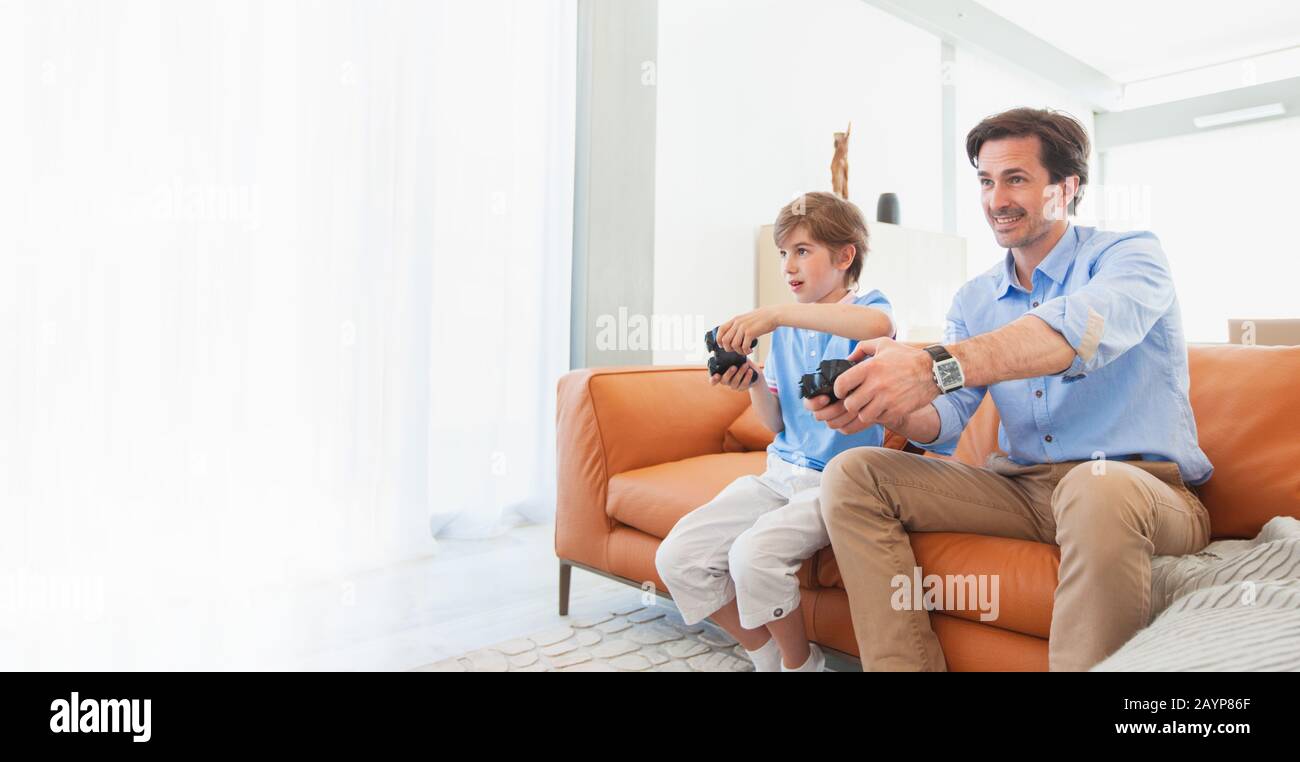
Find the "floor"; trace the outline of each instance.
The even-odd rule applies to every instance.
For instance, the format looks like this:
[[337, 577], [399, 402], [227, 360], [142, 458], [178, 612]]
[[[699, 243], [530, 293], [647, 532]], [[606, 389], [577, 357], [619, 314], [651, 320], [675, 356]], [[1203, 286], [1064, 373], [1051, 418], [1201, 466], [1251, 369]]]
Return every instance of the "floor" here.
[[[553, 546], [554, 524], [519, 525], [497, 537], [480, 540], [440, 540], [433, 556], [323, 582], [291, 584], [268, 579], [254, 586], [217, 583], [199, 592], [173, 596], [146, 596], [130, 605], [120, 604], [115, 589], [102, 607], [74, 607], [36, 612], [19, 622], [0, 616], [0, 669], [71, 670], [257, 670], [406, 671], [503, 641], [565, 625], [568, 620], [558, 616], [558, 565]], [[639, 602], [640, 590], [576, 569], [572, 576], [570, 615], [595, 616]]]
[[[647, 604], [640, 589], [576, 568], [572, 572], [569, 617], [558, 615], [558, 562], [553, 551], [554, 524], [520, 525], [497, 537], [479, 540], [440, 540], [435, 555], [330, 581], [297, 586], [266, 584], [253, 591], [229, 584], [203, 596], [150, 600], [148, 606], [81, 621], [50, 620], [41, 630], [0, 627], [0, 668], [51, 670], [268, 670], [409, 671], [525, 636], [600, 625], [621, 641], [665, 643], [649, 624], [650, 615], [665, 616], [656, 626], [679, 620], [670, 600], [653, 599], [654, 611], [628, 614], [631, 630], [609, 621], [611, 612], [634, 612]], [[736, 665], [690, 664], [694, 670]], [[729, 648], [720, 642], [712, 646], [721, 652]]]
[[[554, 524], [518, 526], [500, 537], [482, 540], [439, 540], [438, 553], [432, 557], [356, 577], [343, 583], [343, 589], [326, 587], [318, 592], [317, 605], [309, 607], [319, 613], [317, 635], [308, 653], [298, 659], [292, 668], [316, 670], [409, 670], [526, 634], [561, 627], [574, 618], [598, 616], [613, 607], [636, 605], [642, 593], [635, 588], [577, 569], [572, 572], [569, 618], [558, 616], [558, 565], [553, 546]], [[336, 597], [338, 604], [320, 606]]]

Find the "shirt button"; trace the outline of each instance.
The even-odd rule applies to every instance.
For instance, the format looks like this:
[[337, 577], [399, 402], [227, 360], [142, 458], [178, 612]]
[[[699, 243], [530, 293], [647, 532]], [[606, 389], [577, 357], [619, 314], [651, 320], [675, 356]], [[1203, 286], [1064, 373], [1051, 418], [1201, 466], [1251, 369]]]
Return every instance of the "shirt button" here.
[[1040, 399], [1043, 395], [1043, 391], [1041, 390], [1035, 390], [1035, 396]]
[[809, 355], [811, 356], [809, 357], [814, 357], [816, 356], [816, 352], [814, 351], [810, 351]]
[[1053, 441], [1053, 437], [1049, 434], [1044, 437], [1045, 441], [1049, 443]]
[[1036, 307], [1035, 308], [1039, 306], [1039, 302], [1035, 301], [1033, 302], [1032, 303], [1032, 307]]
[[783, 608], [776, 608], [773, 613], [774, 616], [778, 618], [782, 616], [783, 612]]

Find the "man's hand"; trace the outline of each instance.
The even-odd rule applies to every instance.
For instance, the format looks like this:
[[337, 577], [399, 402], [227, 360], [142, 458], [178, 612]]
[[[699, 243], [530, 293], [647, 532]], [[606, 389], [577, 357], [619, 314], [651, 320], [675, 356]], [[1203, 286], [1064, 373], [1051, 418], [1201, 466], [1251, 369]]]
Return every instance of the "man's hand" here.
[[761, 308], [736, 316], [719, 326], [716, 338], [717, 344], [725, 350], [745, 355], [750, 354], [752, 341], [775, 330], [780, 324], [778, 320], [778, 308], [774, 306]]
[[722, 375], [714, 374], [710, 376], [710, 385], [716, 385], [721, 383], [736, 391], [746, 391], [756, 382], [761, 374], [757, 368], [752, 363], [747, 361], [745, 365], [729, 367]]
[[896, 431], [907, 430], [909, 414], [927, 405], [939, 395], [939, 389], [933, 378], [931, 356], [922, 349], [910, 347], [885, 337], [859, 342], [848, 359], [859, 363], [838, 377], [834, 390], [841, 402], [826, 406], [824, 397], [806, 401], [805, 406], [814, 412], [814, 416], [843, 433], [851, 434], [878, 423]]

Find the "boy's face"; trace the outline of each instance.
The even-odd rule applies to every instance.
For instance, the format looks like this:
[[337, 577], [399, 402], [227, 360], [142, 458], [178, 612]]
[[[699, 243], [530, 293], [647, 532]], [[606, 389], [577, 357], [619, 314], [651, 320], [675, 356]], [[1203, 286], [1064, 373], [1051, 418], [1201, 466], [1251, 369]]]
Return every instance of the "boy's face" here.
[[810, 303], [821, 301], [845, 285], [845, 273], [852, 260], [850, 254], [853, 247], [849, 246], [837, 252], [812, 238], [803, 224], [790, 231], [779, 247], [783, 275], [797, 302]]

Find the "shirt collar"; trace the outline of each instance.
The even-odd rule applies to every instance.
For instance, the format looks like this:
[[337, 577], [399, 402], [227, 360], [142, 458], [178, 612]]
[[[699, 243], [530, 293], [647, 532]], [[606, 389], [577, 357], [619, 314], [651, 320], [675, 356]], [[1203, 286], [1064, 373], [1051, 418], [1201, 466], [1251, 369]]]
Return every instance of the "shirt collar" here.
[[[1067, 223], [1067, 229], [1053, 248], [1036, 269], [1059, 285], [1063, 282], [1065, 274], [1073, 260], [1078, 243], [1077, 228], [1073, 223]], [[998, 300], [1004, 297], [1019, 284], [1016, 274], [1014, 258], [1010, 250], [1007, 250], [996, 291]]]

